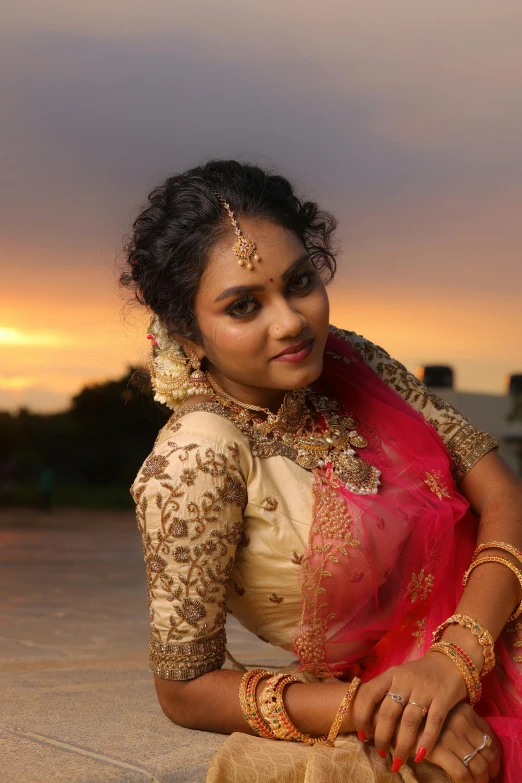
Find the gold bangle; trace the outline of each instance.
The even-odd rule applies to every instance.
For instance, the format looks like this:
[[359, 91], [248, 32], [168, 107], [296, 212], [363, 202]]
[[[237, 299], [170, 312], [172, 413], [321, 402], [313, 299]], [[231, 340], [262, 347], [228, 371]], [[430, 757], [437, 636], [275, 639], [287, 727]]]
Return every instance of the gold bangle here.
[[327, 738], [326, 743], [333, 746], [337, 737], [343, 719], [352, 701], [361, 682], [361, 678], [355, 677], [350, 684], [350, 685], [343, 698], [336, 714]]
[[482, 693], [482, 686], [477, 672], [475, 677], [470, 665], [466, 661], [462, 655], [456, 650], [452, 643], [446, 642], [436, 642], [428, 649], [427, 653], [436, 651], [444, 654], [453, 661], [459, 670], [465, 682], [470, 705], [473, 706], [480, 701]]
[[495, 665], [494, 640], [490, 632], [473, 618], [469, 616], [457, 613], [453, 615], [446, 620], [433, 631], [432, 636], [433, 642], [437, 642], [441, 639], [444, 629], [451, 624], [458, 624], [467, 629], [478, 638], [479, 643], [481, 644], [484, 657], [484, 663], [479, 676], [483, 677], [492, 670]]
[[493, 548], [502, 549], [512, 554], [522, 563], [522, 551], [518, 549], [514, 546], [506, 542], [496, 541], [489, 541], [482, 543], [478, 546], [473, 554], [472, 560], [474, 560], [479, 553], [485, 549], [489, 548]]
[[275, 735], [266, 724], [258, 709], [256, 699], [256, 691], [258, 683], [263, 679], [274, 676], [274, 672], [261, 669], [256, 669], [251, 671], [247, 671], [242, 677], [239, 688], [239, 699], [244, 718], [256, 734], [265, 738], [276, 739]]
[[310, 745], [327, 740], [327, 734], [316, 737], [299, 731], [291, 721], [284, 707], [283, 696], [284, 687], [294, 682], [304, 683], [300, 677], [290, 674], [277, 674], [269, 679], [259, 700], [261, 713], [276, 738], [291, 741], [299, 741]]
[[[486, 556], [473, 561], [465, 573], [463, 579], [463, 585], [466, 586], [470, 574], [475, 567], [481, 564], [489, 562], [498, 562], [507, 566], [516, 575], [522, 589], [522, 573], [520, 569], [507, 559], [495, 556]], [[508, 622], [515, 620], [522, 612], [522, 599], [515, 612], [508, 618]]]

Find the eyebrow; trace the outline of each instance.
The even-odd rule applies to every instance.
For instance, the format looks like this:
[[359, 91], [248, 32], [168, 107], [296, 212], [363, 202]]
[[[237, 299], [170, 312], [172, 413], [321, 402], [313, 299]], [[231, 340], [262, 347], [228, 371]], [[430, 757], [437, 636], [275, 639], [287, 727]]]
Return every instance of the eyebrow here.
[[[251, 285], [244, 285], [229, 287], [222, 292], [216, 297], [215, 302], [217, 302], [235, 295], [257, 291], [262, 291], [266, 289], [263, 285], [255, 284]], [[295, 260], [291, 264], [282, 274], [281, 277], [284, 280], [288, 279], [296, 267], [308, 260], [310, 260], [310, 254], [306, 253]]]

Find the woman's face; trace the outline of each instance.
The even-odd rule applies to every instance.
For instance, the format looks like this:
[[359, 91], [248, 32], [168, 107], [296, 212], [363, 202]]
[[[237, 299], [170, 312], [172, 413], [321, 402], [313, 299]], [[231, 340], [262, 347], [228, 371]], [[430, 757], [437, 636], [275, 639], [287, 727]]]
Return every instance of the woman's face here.
[[[209, 252], [209, 262], [195, 300], [195, 313], [203, 338], [203, 345], [196, 348], [199, 356], [207, 356], [209, 371], [224, 390], [241, 401], [277, 410], [286, 391], [300, 388], [316, 380], [322, 372], [323, 352], [329, 327], [329, 302], [325, 287], [302, 243], [292, 232], [266, 219], [244, 217], [239, 221], [243, 234], [254, 241], [261, 260], [253, 263], [253, 271], [238, 265], [233, 246], [236, 237], [233, 231], [218, 242]], [[284, 350], [307, 342], [306, 350], [282, 358], [276, 356]]]

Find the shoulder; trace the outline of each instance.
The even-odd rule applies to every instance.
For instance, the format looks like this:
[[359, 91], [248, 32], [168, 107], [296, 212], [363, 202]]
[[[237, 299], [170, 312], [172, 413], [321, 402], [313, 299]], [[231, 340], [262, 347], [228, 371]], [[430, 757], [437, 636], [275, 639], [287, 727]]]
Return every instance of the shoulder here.
[[371, 366], [371, 365], [380, 360], [387, 360], [397, 363], [385, 349], [370, 340], [357, 332], [341, 328], [334, 325], [329, 325], [329, 332], [349, 342], [357, 352], [361, 359]]
[[430, 402], [436, 407], [444, 404], [436, 395], [432, 394], [428, 388], [403, 364], [391, 356], [387, 350], [357, 332], [347, 330], [336, 327], [329, 327], [332, 333], [348, 341], [353, 347], [362, 361], [399, 394], [412, 403], [419, 403], [415, 407], [423, 408]]
[[230, 443], [236, 443], [245, 458], [250, 450], [248, 440], [223, 407], [218, 402], [206, 400], [207, 401], [188, 402], [173, 413], [169, 420], [163, 426], [158, 433], [154, 445], [154, 452], [168, 448], [168, 444], [173, 438], [179, 444], [194, 441], [202, 445], [223, 447]]
[[238, 441], [238, 445], [248, 448], [248, 440], [231, 418], [227, 414], [224, 408], [218, 402], [199, 402], [180, 409], [173, 414], [159, 432], [154, 445], [154, 449], [160, 448], [165, 442], [175, 437], [180, 442], [188, 438], [192, 438], [208, 444], [213, 443], [217, 445], [223, 445], [232, 440]]
[[465, 415], [423, 383], [402, 363], [390, 355], [385, 349], [359, 334], [355, 332], [331, 326], [329, 331], [346, 340], [351, 344], [363, 362], [383, 381], [423, 416], [426, 421], [435, 429], [452, 454], [454, 478], [458, 481], [487, 452], [500, 446], [498, 440], [491, 435], [475, 427]]
[[[131, 494], [135, 500], [145, 491], [149, 493], [169, 491], [180, 481], [185, 490], [192, 487], [195, 492], [202, 492], [224, 483], [228, 486], [246, 485], [252, 464], [252, 456], [248, 441], [233, 422], [221, 416], [211, 409], [195, 408], [191, 406], [174, 414], [159, 432], [152, 450], [143, 463], [130, 489]], [[245, 493], [241, 491], [241, 499]]]

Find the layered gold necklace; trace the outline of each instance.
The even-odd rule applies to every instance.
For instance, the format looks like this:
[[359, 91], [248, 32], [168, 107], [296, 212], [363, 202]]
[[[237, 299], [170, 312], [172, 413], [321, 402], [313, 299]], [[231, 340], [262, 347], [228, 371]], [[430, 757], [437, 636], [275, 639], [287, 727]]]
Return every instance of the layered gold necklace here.
[[[230, 410], [237, 425], [255, 443], [279, 440], [297, 464], [308, 470], [325, 468], [330, 462], [334, 473], [350, 492], [361, 495], [377, 494], [380, 483], [380, 471], [367, 463], [355, 453], [354, 448], [362, 449], [368, 445], [367, 440], [356, 431], [357, 422], [352, 416], [341, 414], [341, 406], [338, 401], [316, 393], [308, 386], [287, 392], [279, 409], [276, 414], [263, 407], [242, 402], [225, 392], [207, 370], [207, 378], [219, 403]], [[322, 429], [308, 403], [323, 417], [326, 427]], [[260, 418], [259, 413], [266, 414], [266, 419]], [[265, 456], [260, 448], [259, 455]], [[252, 437], [254, 431], [257, 437]]]

